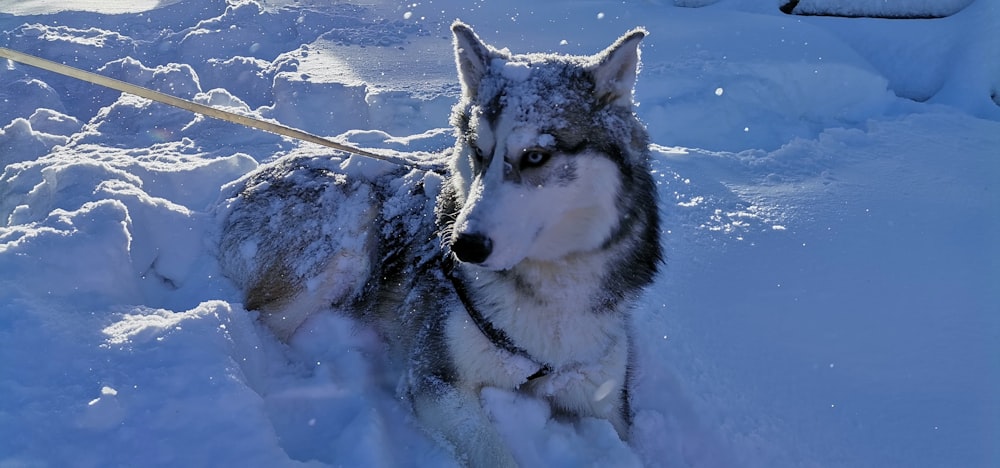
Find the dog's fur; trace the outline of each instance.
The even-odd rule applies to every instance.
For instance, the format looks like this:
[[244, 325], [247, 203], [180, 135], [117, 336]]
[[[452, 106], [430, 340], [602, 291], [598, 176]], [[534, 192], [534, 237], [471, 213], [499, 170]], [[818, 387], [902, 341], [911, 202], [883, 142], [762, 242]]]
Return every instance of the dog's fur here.
[[639, 63], [638, 46], [646, 31], [634, 29], [598, 55], [582, 57], [545, 54], [516, 55], [486, 45], [467, 25], [457, 22], [452, 27], [462, 95], [450, 118], [458, 137], [445, 173], [405, 169], [373, 170], [357, 159], [286, 157], [258, 169], [234, 185], [218, 246], [223, 270], [246, 291], [245, 307], [257, 311], [278, 336], [287, 340], [313, 311], [332, 308], [368, 323], [380, 332], [403, 374], [403, 390], [423, 426], [452, 443], [459, 457], [478, 467], [516, 464], [479, 402], [484, 385], [521, 391], [547, 399], [559, 413], [608, 419], [624, 440], [628, 435], [630, 418], [627, 397], [630, 357], [629, 311], [632, 300], [651, 282], [661, 260], [656, 189], [649, 170], [648, 134], [633, 112], [632, 90]]

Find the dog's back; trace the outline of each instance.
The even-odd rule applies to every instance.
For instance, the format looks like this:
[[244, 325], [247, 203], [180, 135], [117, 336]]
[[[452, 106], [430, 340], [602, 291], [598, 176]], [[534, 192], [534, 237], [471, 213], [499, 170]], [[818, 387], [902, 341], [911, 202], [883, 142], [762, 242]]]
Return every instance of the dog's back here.
[[299, 156], [282, 158], [258, 168], [233, 185], [227, 200], [219, 246], [221, 264], [226, 274], [246, 292], [245, 308], [260, 312], [263, 320], [282, 339], [288, 339], [309, 315], [319, 310], [333, 307], [365, 321], [375, 320], [374, 313], [380, 310], [394, 315], [386, 305], [402, 301], [415, 287], [415, 280], [436, 267], [439, 257], [434, 238], [433, 205], [441, 178], [433, 172], [406, 169], [357, 158]]

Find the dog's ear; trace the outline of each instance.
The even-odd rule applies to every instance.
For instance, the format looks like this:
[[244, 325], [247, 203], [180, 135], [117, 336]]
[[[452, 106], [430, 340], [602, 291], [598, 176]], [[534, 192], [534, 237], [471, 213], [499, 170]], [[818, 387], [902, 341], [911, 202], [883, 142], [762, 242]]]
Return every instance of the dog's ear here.
[[595, 92], [601, 105], [617, 105], [631, 109], [633, 102], [632, 95], [640, 62], [639, 50], [638, 46], [647, 33], [643, 28], [637, 28], [622, 36], [612, 45], [594, 57], [596, 64], [591, 66], [591, 70], [595, 83]]
[[481, 80], [490, 67], [490, 62], [495, 54], [491, 48], [481, 40], [469, 26], [459, 21], [452, 23], [451, 29], [454, 35], [454, 43], [457, 67], [464, 97], [475, 97]]

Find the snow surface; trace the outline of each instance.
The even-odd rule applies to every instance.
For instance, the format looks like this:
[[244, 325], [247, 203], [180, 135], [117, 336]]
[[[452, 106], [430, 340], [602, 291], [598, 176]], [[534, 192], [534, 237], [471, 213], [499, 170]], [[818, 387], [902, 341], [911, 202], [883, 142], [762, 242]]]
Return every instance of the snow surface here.
[[[69, 12], [56, 0], [0, 3], [0, 44], [217, 106], [407, 156], [444, 151], [452, 143], [446, 115], [458, 92], [447, 25], [460, 16], [489, 42], [519, 52], [596, 53], [635, 25], [648, 28], [636, 97], [652, 135], [668, 265], [634, 312], [637, 349], [634, 437], [625, 445], [605, 421], [553, 419], [544, 403], [506, 392], [485, 390], [483, 402], [525, 466], [816, 467], [1000, 467], [1000, 147], [1000, 1], [975, 0], [949, 17], [932, 20], [891, 20], [790, 16], [761, 0], [650, 2], [417, 1], [412, 3], [227, 0], [147, 2], [129, 14], [109, 14], [97, 6], [128, 2], [76, 2]], [[219, 275], [212, 242], [221, 187], [281, 153], [324, 154], [324, 149], [201, 117], [17, 64], [0, 62], [0, 440], [1, 466], [454, 466], [449, 450], [423, 433], [391, 388], [380, 387], [378, 338], [337, 316], [320, 316], [289, 346], [281, 345], [242, 308], [236, 287]]]

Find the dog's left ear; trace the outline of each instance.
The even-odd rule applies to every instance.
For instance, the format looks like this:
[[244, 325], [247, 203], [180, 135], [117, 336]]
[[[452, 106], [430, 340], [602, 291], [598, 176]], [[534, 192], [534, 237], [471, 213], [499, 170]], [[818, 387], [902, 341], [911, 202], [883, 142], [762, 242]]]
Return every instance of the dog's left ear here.
[[639, 50], [638, 45], [647, 34], [647, 30], [640, 28], [636, 28], [619, 38], [614, 44], [595, 56], [596, 64], [590, 68], [595, 82], [595, 92], [601, 105], [617, 105], [631, 109], [633, 102], [632, 95], [640, 62]]
[[463, 96], [475, 98], [482, 78], [489, 69], [491, 60], [496, 54], [490, 47], [481, 40], [469, 26], [459, 21], [455, 21], [451, 27], [454, 37], [455, 54], [459, 77], [462, 87]]

